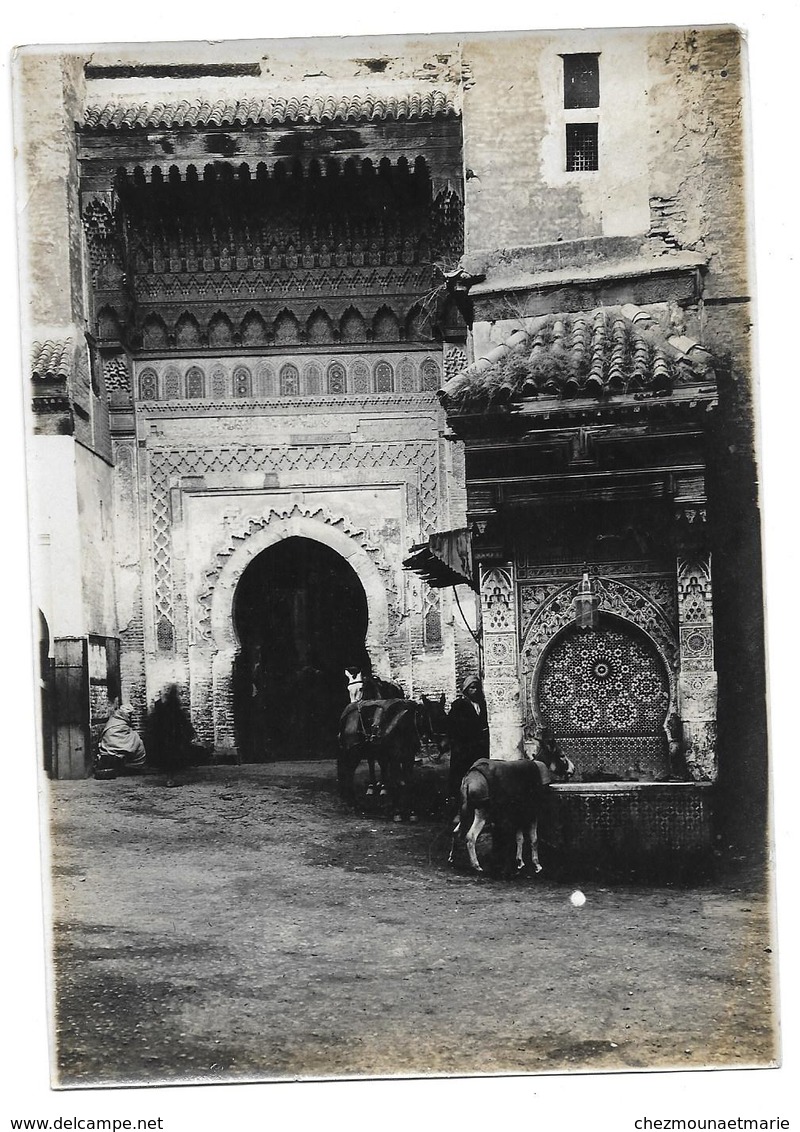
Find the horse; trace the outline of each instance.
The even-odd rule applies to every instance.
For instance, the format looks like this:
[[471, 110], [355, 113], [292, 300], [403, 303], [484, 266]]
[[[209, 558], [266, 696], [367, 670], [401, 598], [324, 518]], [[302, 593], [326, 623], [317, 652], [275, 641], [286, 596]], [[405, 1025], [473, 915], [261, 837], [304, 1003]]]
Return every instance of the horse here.
[[373, 793], [379, 787], [375, 780], [375, 763], [381, 767], [381, 795], [388, 798], [394, 810], [394, 820], [401, 820], [404, 815], [414, 819], [408, 794], [415, 761], [423, 740], [430, 737], [427, 713], [420, 703], [395, 696], [388, 699], [353, 701], [343, 710], [339, 727], [339, 753], [337, 772], [340, 794], [346, 801], [354, 802], [354, 772], [363, 758], [370, 766], [370, 782], [368, 793]]
[[460, 808], [453, 834], [449, 863], [454, 864], [456, 846], [460, 837], [464, 837], [471, 868], [477, 873], [483, 872], [476, 853], [476, 842], [485, 825], [491, 822], [498, 840], [505, 843], [507, 833], [514, 832], [516, 848], [515, 862], [517, 873], [525, 868], [523, 853], [526, 836], [530, 846], [531, 865], [535, 874], [543, 871], [538, 856], [538, 824], [549, 786], [553, 781], [570, 779], [575, 771], [574, 764], [560, 750], [552, 739], [539, 738], [537, 752], [542, 758], [529, 757], [512, 761], [481, 759], [474, 763], [462, 780], [460, 792]]
[[430, 737], [430, 742], [437, 748], [438, 754], [437, 762], [442, 756], [449, 743], [449, 739], [446, 700], [445, 694], [443, 692], [438, 699], [432, 699], [424, 694], [420, 695], [421, 705], [424, 712], [426, 729]]
[[360, 669], [354, 668], [345, 668], [349, 698], [351, 703], [367, 700], [396, 699], [404, 699], [405, 695], [398, 685], [371, 675], [364, 675]]

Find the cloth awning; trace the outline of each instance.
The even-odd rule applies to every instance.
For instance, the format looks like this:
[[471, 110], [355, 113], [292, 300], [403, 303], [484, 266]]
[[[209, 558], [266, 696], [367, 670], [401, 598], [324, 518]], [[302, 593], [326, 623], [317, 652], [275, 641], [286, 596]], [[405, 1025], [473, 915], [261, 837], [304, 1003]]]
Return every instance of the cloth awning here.
[[418, 544], [411, 547], [409, 555], [403, 562], [403, 568], [415, 573], [434, 589], [462, 585], [467, 585], [474, 589], [471, 540], [471, 534], [467, 527], [455, 530], [435, 533], [430, 536], [427, 543]]

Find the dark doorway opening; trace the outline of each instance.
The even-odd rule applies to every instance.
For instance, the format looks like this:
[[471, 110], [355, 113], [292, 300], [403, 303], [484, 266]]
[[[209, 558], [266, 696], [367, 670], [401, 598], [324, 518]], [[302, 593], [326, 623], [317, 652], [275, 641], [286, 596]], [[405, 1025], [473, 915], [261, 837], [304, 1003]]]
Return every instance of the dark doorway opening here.
[[55, 722], [54, 717], [54, 689], [53, 660], [51, 654], [51, 640], [48, 622], [40, 609], [38, 613], [39, 625], [39, 674], [42, 752], [44, 770], [49, 777], [53, 775], [54, 769], [53, 749], [54, 745], [53, 738]]
[[367, 599], [358, 576], [346, 560], [325, 544], [301, 537], [290, 537], [261, 552], [245, 570], [234, 597], [234, 621], [241, 646], [234, 673], [234, 712], [239, 746], [244, 760], [329, 758], [335, 756], [339, 717], [348, 700], [344, 667], [368, 664], [365, 642], [368, 619]]

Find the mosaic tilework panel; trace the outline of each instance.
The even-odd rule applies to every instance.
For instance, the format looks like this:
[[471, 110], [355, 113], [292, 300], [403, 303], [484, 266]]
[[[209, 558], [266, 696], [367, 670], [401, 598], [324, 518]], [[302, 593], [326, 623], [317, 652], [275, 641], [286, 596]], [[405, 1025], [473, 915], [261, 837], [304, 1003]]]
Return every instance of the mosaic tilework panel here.
[[651, 785], [627, 790], [605, 791], [554, 788], [549, 799], [547, 830], [547, 840], [557, 856], [574, 861], [597, 862], [609, 867], [631, 867], [660, 855], [689, 855], [707, 851], [712, 843], [712, 792], [708, 787]]
[[576, 766], [576, 779], [580, 781], [591, 781], [594, 775], [612, 775], [618, 779], [657, 778], [668, 771], [668, 747], [664, 732], [659, 735], [645, 736], [621, 736], [563, 737], [558, 740], [562, 750]]
[[548, 652], [543, 665], [538, 691], [540, 710], [558, 737], [602, 735], [656, 735], [663, 724], [669, 701], [668, 677], [657, 655], [636, 635], [601, 627], [596, 630], [568, 630]]

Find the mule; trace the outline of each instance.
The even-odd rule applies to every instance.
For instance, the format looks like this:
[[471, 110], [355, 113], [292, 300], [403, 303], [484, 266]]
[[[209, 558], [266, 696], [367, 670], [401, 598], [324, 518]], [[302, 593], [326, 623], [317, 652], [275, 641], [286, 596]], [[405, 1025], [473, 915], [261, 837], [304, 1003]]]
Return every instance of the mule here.
[[343, 711], [339, 728], [339, 756], [337, 766], [338, 783], [341, 796], [352, 805], [355, 801], [354, 780], [356, 768], [363, 759], [367, 759], [370, 769], [369, 794], [377, 788], [374, 770], [376, 762], [381, 770], [381, 793], [391, 804], [395, 820], [413, 816], [410, 797], [410, 788], [415, 761], [424, 738], [428, 738], [430, 733], [425, 710], [416, 702], [395, 697], [387, 700], [365, 700], [352, 702]]
[[517, 873], [525, 868], [524, 849], [526, 839], [530, 847], [531, 867], [537, 875], [542, 869], [538, 855], [538, 824], [551, 782], [571, 778], [576, 767], [554, 744], [539, 743], [539, 753], [547, 758], [528, 758], [512, 761], [481, 759], [474, 763], [462, 780], [460, 792], [460, 808], [453, 834], [449, 863], [454, 864], [455, 852], [459, 839], [464, 837], [471, 869], [479, 874], [483, 872], [476, 851], [477, 839], [487, 824], [491, 823], [496, 837], [504, 848], [508, 834], [514, 833], [516, 851], [515, 860]]

